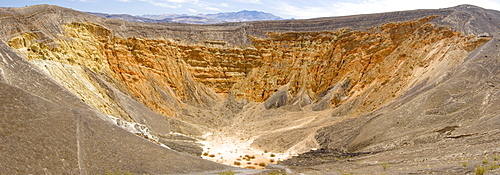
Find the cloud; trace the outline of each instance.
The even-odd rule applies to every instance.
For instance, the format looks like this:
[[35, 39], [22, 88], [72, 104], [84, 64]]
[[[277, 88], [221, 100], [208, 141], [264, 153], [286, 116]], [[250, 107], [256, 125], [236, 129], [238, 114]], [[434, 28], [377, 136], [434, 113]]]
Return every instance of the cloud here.
[[117, 0], [120, 2], [133, 2], [130, 0]]
[[220, 9], [219, 8], [207, 6], [208, 7], [203, 7], [204, 9], [209, 10], [216, 11], [220, 11]]
[[194, 13], [201, 9], [205, 10], [216, 11], [220, 11], [220, 7], [229, 7], [229, 3], [222, 3], [216, 4], [198, 0], [138, 0], [143, 2], [147, 2], [156, 6], [164, 7], [168, 8], [177, 9], [183, 8], [188, 11]]
[[198, 2], [198, 0], [165, 0], [163, 1], [174, 3], [187, 3], [194, 2]]
[[259, 0], [236, 0], [237, 2], [244, 3], [259, 4], [261, 4], [261, 1]]
[[196, 6], [198, 8], [205, 9], [203, 10], [217, 11], [221, 11], [219, 7], [227, 7], [230, 5], [226, 3], [217, 4], [201, 1], [195, 1], [197, 2], [193, 2], [192, 5]]
[[420, 9], [434, 9], [451, 7], [463, 4], [468, 4], [480, 6], [484, 8], [487, 8], [500, 10], [500, 2], [493, 0], [477, 0], [473, 1], [467, 0], [416, 0], [412, 1], [390, 0], [369, 0], [347, 1], [334, 2], [330, 1], [321, 0], [314, 3], [301, 2], [303, 4], [293, 4], [290, 2], [286, 2], [282, 1], [274, 8], [281, 14], [301, 19], [318, 17], [341, 16], [360, 14], [365, 14], [398, 11]]
[[303, 6], [299, 7], [283, 2], [281, 2], [276, 8], [281, 14], [285, 14], [285, 15], [300, 19], [304, 19], [318, 17], [334, 16], [335, 14], [331, 7], [319, 6]]
[[465, 0], [424, 0], [412, 1], [390, 0], [362, 0], [364, 1], [352, 2], [346, 2], [336, 3], [335, 6], [337, 9], [335, 13], [336, 16], [345, 15], [375, 13], [395, 11], [411, 10], [418, 9], [434, 9], [451, 7], [463, 4], [473, 4], [487, 8], [493, 6], [500, 8], [500, 3], [496, 2], [492, 0], [477, 0], [473, 1]]
[[180, 8], [183, 6], [179, 4], [173, 5], [161, 2], [157, 2], [153, 0], [139, 0], [141, 1], [150, 3], [154, 5], [155, 6], [170, 8], [175, 9]]

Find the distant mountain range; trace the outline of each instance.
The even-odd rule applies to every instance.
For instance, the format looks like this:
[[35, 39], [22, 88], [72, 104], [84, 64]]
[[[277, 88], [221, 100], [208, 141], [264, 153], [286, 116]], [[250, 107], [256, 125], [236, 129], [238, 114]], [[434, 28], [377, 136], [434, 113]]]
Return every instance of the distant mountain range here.
[[87, 13], [98, 16], [107, 18], [120, 19], [133, 22], [156, 23], [178, 23], [201, 24], [211, 24], [231, 22], [259, 21], [276, 20], [282, 20], [283, 18], [270, 13], [261, 12], [257, 11], [252, 11], [244, 10], [237, 12], [231, 12], [212, 14], [187, 15], [185, 14], [174, 14], [152, 15], [147, 15], [135, 16], [127, 14], [111, 14], [99, 13], [87, 12]]

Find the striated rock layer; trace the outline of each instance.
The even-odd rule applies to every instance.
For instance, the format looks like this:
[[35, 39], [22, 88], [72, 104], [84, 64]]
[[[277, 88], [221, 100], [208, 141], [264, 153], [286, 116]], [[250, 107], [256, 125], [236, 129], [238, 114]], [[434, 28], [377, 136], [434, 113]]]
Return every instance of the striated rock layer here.
[[[99, 93], [102, 97], [92, 95], [85, 85], [94, 83], [93, 87], [98, 89], [99, 85], [92, 81], [81, 82], [91, 77], [80, 78], [69, 75], [74, 71], [81, 71], [73, 75], [85, 75], [91, 72], [103, 75], [111, 81], [131, 94], [157, 113], [173, 117], [176, 110], [181, 108], [184, 103], [196, 106], [212, 106], [230, 91], [233, 96], [256, 102], [264, 102], [281, 88], [285, 91], [282, 98], [287, 98], [281, 103], [273, 106], [280, 107], [296, 101], [301, 107], [314, 103], [313, 110], [322, 110], [364, 95], [366, 108], [370, 111], [401, 95], [414, 85], [424, 80], [434, 80], [434, 76], [452, 69], [462, 62], [468, 53], [489, 39], [463, 35], [446, 28], [438, 28], [428, 22], [437, 16], [432, 16], [418, 20], [401, 23], [391, 23], [364, 31], [353, 31], [345, 29], [331, 32], [268, 33], [269, 38], [252, 38], [253, 46], [248, 48], [229, 48], [200, 45], [184, 45], [177, 42], [162, 39], [124, 38], [112, 35], [109, 29], [90, 23], [72, 23], [64, 26], [65, 32], [56, 42], [58, 47], [51, 47], [42, 42], [36, 42], [41, 37], [33, 33], [24, 33], [10, 40], [9, 45], [26, 54], [28, 59], [34, 62], [73, 92], [104, 113], [115, 116], [127, 115], [119, 109], [114, 109], [106, 93]], [[49, 66], [44, 64], [60, 64], [57, 66]], [[75, 85], [66, 81], [73, 81], [77, 81]], [[61, 69], [66, 66], [71, 68]]]
[[[185, 163], [197, 160], [187, 154], [244, 168], [261, 168], [313, 149], [329, 150], [330, 161], [316, 160], [314, 156], [306, 159], [311, 163], [301, 164], [301, 157], [285, 161], [286, 165], [309, 166], [326, 163], [338, 164], [339, 155], [377, 154], [380, 160], [402, 162], [383, 156], [396, 148], [411, 152], [423, 145], [435, 144], [466, 135], [481, 126], [471, 124], [477, 120], [498, 122], [494, 97], [496, 93], [498, 54], [493, 48], [497, 29], [493, 24], [500, 19], [499, 12], [468, 6], [436, 10], [422, 10], [346, 17], [267, 22], [233, 23], [213, 25], [159, 24], [144, 24], [101, 18], [59, 7], [43, 5], [23, 8], [0, 8], [1, 22], [5, 29], [1, 31], [2, 51], [23, 62], [27, 60], [34, 71], [51, 80], [53, 84], [64, 91], [78, 107], [93, 112], [84, 112], [96, 123], [125, 120], [149, 128], [152, 135], [136, 134], [186, 154]], [[151, 165], [135, 166], [130, 171], [138, 173], [172, 173], [228, 169], [221, 165], [204, 162], [191, 171], [170, 168], [147, 171]], [[102, 167], [95, 169], [83, 162], [94, 162], [99, 156], [78, 149], [68, 155], [78, 152], [79, 172], [104, 173]], [[1, 55], [3, 60], [0, 79], [6, 88], [16, 87], [23, 91], [23, 82], [5, 71], [12, 63], [4, 60], [13, 57]], [[43, 100], [53, 101], [61, 97], [40, 94], [57, 94], [54, 89], [28, 90], [37, 100], [36, 104], [44, 104]], [[362, 164], [351, 166], [366, 174], [365, 165], [378, 161], [367, 157]], [[483, 149], [491, 154], [499, 151], [486, 144], [473, 149]], [[76, 117], [76, 133], [80, 132], [82, 115], [73, 113]], [[145, 148], [146, 152], [157, 145], [136, 136], [137, 142], [151, 143]], [[482, 79], [491, 87], [473, 90], [473, 85], [484, 83]], [[480, 133], [492, 134], [495, 127], [488, 125]], [[482, 105], [482, 111], [465, 112], [476, 105]], [[36, 109], [44, 114], [57, 107]], [[89, 137], [102, 137], [96, 128]], [[29, 172], [19, 169], [5, 172]], [[95, 147], [105, 152], [108, 147]], [[405, 158], [406, 163], [414, 163], [417, 159], [410, 161]], [[32, 137], [18, 143], [30, 142]], [[460, 133], [451, 133], [456, 127]], [[65, 106], [66, 101], [56, 104]], [[42, 80], [33, 80], [32, 85]], [[403, 173], [418, 171], [413, 169]], [[459, 150], [446, 153], [454, 154]]]

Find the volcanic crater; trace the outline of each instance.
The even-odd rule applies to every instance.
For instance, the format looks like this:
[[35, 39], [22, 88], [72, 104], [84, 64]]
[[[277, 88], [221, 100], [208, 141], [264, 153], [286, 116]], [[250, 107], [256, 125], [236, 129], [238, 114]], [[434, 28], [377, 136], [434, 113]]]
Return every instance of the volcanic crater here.
[[[0, 33], [0, 94], [1, 172], [6, 174], [45, 173], [95, 174], [118, 171], [142, 174], [210, 174], [230, 171], [243, 174], [281, 172], [291, 174], [387, 173], [396, 174], [454, 173], [469, 174], [489, 165], [488, 173], [498, 173], [499, 139], [500, 84], [499, 35], [500, 12], [469, 5], [433, 10], [421, 10], [303, 20], [264, 21], [205, 25], [137, 23], [98, 17], [58, 6], [39, 5], [20, 8], [0, 8], [0, 21], [3, 27]], [[253, 171], [240, 168], [265, 169]]]

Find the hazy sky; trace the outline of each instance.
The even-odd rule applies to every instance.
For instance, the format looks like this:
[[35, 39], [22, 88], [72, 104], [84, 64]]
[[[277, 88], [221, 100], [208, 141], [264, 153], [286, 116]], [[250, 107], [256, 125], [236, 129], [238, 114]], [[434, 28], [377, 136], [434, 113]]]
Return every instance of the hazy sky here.
[[0, 0], [0, 7], [22, 7], [27, 5], [48, 4], [61, 6], [81, 11], [92, 12], [98, 12], [114, 14], [130, 14], [134, 15], [151, 14], [165, 14], [172, 13], [193, 15], [202, 13], [206, 14], [224, 12], [234, 12], [244, 10], [256, 10], [275, 14], [284, 18], [294, 18], [298, 19], [333, 16], [338, 16], [396, 11], [418, 9], [433, 9], [450, 7], [462, 4], [470, 4], [489, 9], [500, 10], [500, 0], [397, 0], [319, 0], [315, 1], [307, 0], [205, 0]]

